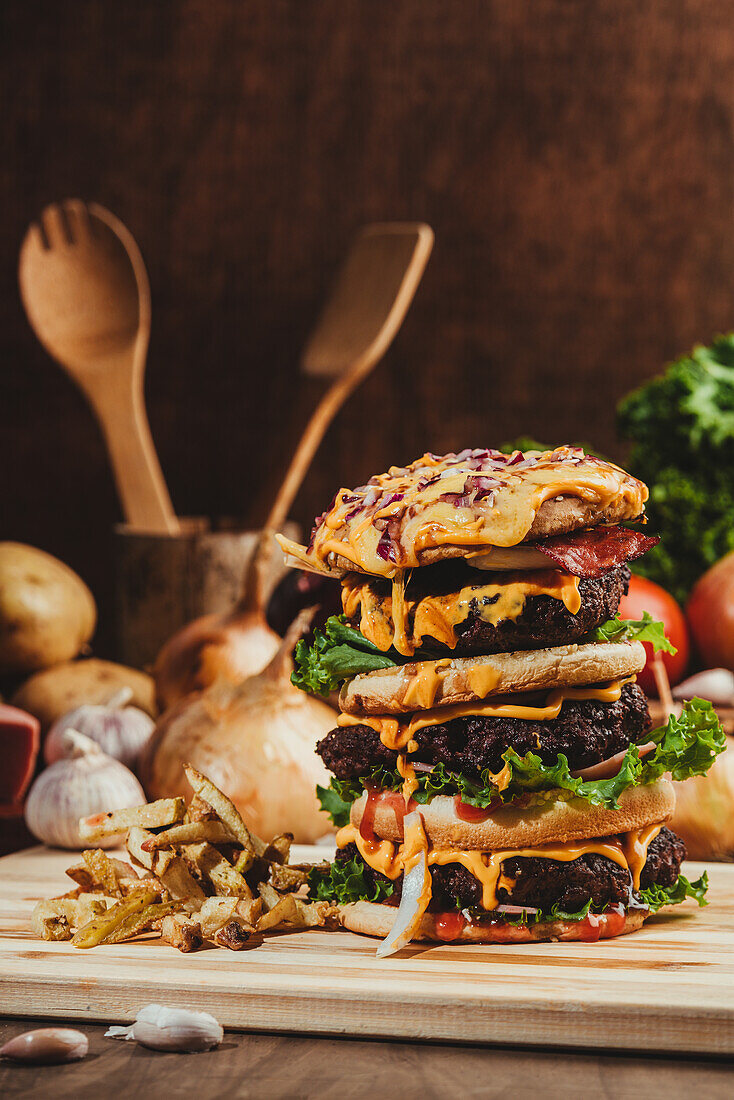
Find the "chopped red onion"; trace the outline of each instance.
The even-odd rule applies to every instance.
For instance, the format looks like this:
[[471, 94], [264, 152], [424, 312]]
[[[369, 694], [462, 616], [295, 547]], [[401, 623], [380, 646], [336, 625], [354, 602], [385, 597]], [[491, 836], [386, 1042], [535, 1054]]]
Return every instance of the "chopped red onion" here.
[[536, 914], [540, 911], [537, 908], [507, 904], [508, 905], [498, 905], [495, 911], [513, 915], [530, 914]]

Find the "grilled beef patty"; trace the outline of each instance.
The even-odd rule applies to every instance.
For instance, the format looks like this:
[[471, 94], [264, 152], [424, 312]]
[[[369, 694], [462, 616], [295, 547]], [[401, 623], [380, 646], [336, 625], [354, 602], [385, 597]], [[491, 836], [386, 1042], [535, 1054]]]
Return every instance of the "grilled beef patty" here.
[[[568, 611], [562, 601], [550, 596], [531, 596], [526, 599], [522, 613], [514, 620], [502, 620], [494, 626], [481, 617], [481, 609], [476, 599], [470, 601], [468, 617], [454, 628], [458, 642], [453, 650], [428, 637], [424, 637], [420, 654], [424, 656], [451, 653], [455, 656], [463, 656], [549, 647], [577, 642], [595, 628], [616, 614], [622, 595], [627, 593], [631, 571], [626, 564], [614, 568], [599, 578], [579, 578], [581, 607], [575, 615]], [[442, 595], [457, 591], [465, 584], [497, 583], [502, 574], [487, 573], [484, 581], [477, 570], [470, 570], [463, 562], [457, 565], [453, 563], [421, 569], [412, 574], [406, 590], [407, 598], [417, 600], [426, 595]], [[382, 595], [389, 596], [389, 589], [384, 581], [375, 580], [371, 586]], [[351, 626], [359, 629], [359, 615], [351, 619]], [[497, 596], [485, 601], [489, 605], [497, 600]], [[409, 635], [412, 629], [412, 616], [409, 616]]]
[[[495, 772], [503, 768], [502, 754], [511, 746], [521, 757], [530, 751], [539, 754], [545, 764], [554, 765], [560, 752], [566, 755], [573, 771], [601, 761], [642, 740], [652, 724], [644, 694], [634, 682], [624, 685], [618, 702], [606, 703], [590, 700], [565, 701], [557, 718], [544, 721], [511, 718], [467, 716], [418, 730], [414, 735], [419, 749], [409, 757], [412, 763], [443, 764], [448, 770], [470, 775], [488, 768]], [[395, 769], [398, 754], [383, 745], [376, 731], [365, 725], [336, 727], [320, 741], [316, 750], [329, 770], [339, 779], [366, 777], [377, 765]]]
[[[501, 887], [497, 892], [499, 903], [533, 907], [547, 914], [556, 903], [563, 912], [574, 913], [582, 909], [590, 899], [595, 910], [619, 903], [627, 905], [630, 894], [630, 873], [605, 857], [595, 854], [587, 854], [569, 862], [533, 857], [514, 857], [503, 861], [502, 872], [508, 878], [516, 880], [511, 892]], [[433, 894], [430, 906], [431, 911], [453, 910], [459, 901], [460, 909], [481, 906], [481, 884], [461, 864], [431, 865]], [[679, 874], [681, 862], [686, 856], [685, 844], [677, 835], [665, 826], [649, 846], [647, 860], [641, 875], [641, 889], [655, 884], [665, 887], [673, 886]], [[350, 844], [336, 853], [336, 861], [356, 860], [363, 863], [355, 844]], [[392, 905], [399, 905], [403, 880], [399, 878], [393, 882], [394, 891], [386, 902]], [[371, 888], [376, 879], [387, 880], [364, 863], [366, 878]]]

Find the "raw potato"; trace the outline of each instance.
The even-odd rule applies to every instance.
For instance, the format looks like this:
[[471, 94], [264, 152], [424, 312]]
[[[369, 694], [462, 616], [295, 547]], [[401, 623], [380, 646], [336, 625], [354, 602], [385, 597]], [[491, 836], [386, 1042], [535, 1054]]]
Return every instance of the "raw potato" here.
[[7, 674], [30, 672], [47, 668], [76, 656], [92, 636], [96, 624], [97, 610], [92, 594], [77, 574], [57, 559], [36, 548], [13, 542], [1, 542], [0, 547], [0, 673]]
[[145, 673], [112, 662], [92, 658], [67, 662], [37, 673], [28, 679], [13, 696], [13, 704], [34, 715], [41, 723], [43, 733], [57, 719], [82, 704], [106, 703], [121, 687], [129, 687], [134, 693], [129, 705], [141, 708], [155, 718], [154, 685], [152, 678]]

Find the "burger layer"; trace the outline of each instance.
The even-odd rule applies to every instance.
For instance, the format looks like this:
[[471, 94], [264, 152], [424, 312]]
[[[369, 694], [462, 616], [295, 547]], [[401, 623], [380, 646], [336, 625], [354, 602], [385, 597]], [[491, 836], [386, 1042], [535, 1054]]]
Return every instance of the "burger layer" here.
[[[502, 754], [510, 747], [521, 757], [530, 752], [537, 753], [545, 764], [554, 765], [561, 753], [565, 755], [572, 770], [580, 770], [609, 758], [642, 740], [652, 725], [645, 695], [634, 682], [623, 686], [618, 700], [611, 702], [592, 700], [565, 700], [556, 718], [546, 720], [470, 715], [416, 729], [412, 736], [417, 746], [409, 758], [411, 764], [442, 765], [448, 770], [477, 778], [485, 768], [498, 773], [504, 765]], [[341, 780], [368, 777], [379, 767], [394, 771], [399, 753], [384, 743], [378, 730], [368, 725], [340, 725], [319, 742], [317, 750], [328, 770]]]
[[[405, 589], [405, 631], [411, 653], [418, 648], [427, 655], [448, 652], [461, 656], [535, 649], [576, 642], [616, 614], [621, 598], [627, 591], [631, 571], [625, 563], [596, 578], [577, 578], [553, 569], [510, 574], [488, 573], [473, 569], [461, 560], [418, 569], [411, 574]], [[394, 641], [395, 629], [392, 612], [392, 588], [388, 581], [351, 574], [343, 583], [342, 601], [350, 624], [381, 649], [386, 651]]]
[[[630, 898], [630, 872], [602, 855], [590, 853], [568, 862], [544, 858], [513, 856], [502, 862], [502, 874], [496, 894], [498, 903], [534, 908], [548, 914], [554, 909], [567, 913], [577, 913], [590, 903], [593, 910], [602, 910], [611, 905], [628, 905]], [[432, 889], [431, 912], [482, 906], [482, 886], [469, 870], [457, 862], [431, 866]], [[647, 859], [640, 874], [640, 890], [653, 886], [672, 887], [677, 880], [686, 851], [683, 841], [664, 825], [648, 846]], [[402, 876], [392, 881], [371, 868], [362, 858], [355, 844], [349, 844], [336, 853], [336, 863], [344, 867], [351, 861], [357, 862], [371, 896], [384, 895], [384, 900], [391, 905], [399, 904], [402, 891]]]

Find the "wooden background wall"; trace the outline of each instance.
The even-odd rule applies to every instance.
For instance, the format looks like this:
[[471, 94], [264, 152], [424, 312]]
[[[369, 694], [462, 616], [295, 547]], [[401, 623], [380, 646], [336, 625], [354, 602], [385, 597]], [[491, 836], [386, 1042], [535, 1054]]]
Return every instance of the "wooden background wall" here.
[[130, 225], [148, 262], [154, 303], [147, 390], [152, 427], [176, 507], [182, 513], [238, 514], [256, 523], [316, 393], [297, 377], [299, 350], [355, 227], [374, 219], [426, 219], [437, 232], [436, 248], [409, 319], [388, 357], [329, 434], [298, 504], [297, 516], [308, 521], [337, 488], [422, 451], [494, 444], [523, 431], [554, 441], [581, 437], [614, 454], [614, 405], [620, 395], [693, 343], [734, 324], [734, 3], [717, 0], [445, 0], [155, 0], [5, 1], [0, 18], [0, 344], [0, 537], [33, 542], [65, 558], [89, 580], [103, 606], [102, 650], [109, 643], [110, 530], [119, 512], [99, 435], [78, 393], [32, 339], [18, 300], [15, 256], [27, 222], [51, 199], [77, 195], [104, 202]]

